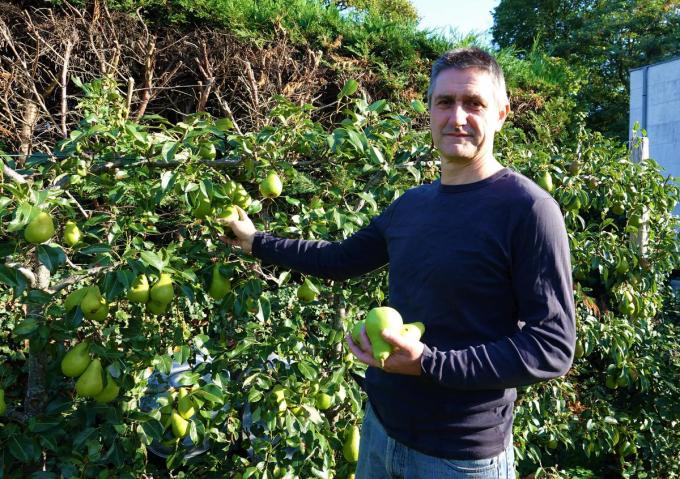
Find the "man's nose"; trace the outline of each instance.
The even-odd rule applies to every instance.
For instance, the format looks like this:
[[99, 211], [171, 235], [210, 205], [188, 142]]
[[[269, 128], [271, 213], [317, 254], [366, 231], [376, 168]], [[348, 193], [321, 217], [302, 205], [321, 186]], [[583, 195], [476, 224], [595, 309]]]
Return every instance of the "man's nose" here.
[[465, 110], [461, 104], [454, 104], [451, 109], [448, 120], [448, 125], [455, 127], [465, 125], [467, 122], [467, 114]]

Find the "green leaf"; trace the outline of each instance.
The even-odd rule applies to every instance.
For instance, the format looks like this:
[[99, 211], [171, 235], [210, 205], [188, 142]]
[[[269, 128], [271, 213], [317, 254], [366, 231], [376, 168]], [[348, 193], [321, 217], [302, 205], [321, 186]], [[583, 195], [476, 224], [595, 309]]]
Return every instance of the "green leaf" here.
[[23, 463], [31, 462], [35, 460], [36, 453], [34, 445], [30, 438], [24, 435], [14, 435], [8, 441], [10, 454], [19, 461]]
[[346, 130], [350, 142], [354, 147], [357, 151], [363, 153], [364, 151], [364, 145], [362, 141], [362, 139], [355, 131], [351, 130]]
[[316, 378], [317, 372], [312, 365], [305, 361], [302, 361], [297, 364], [297, 366], [300, 372], [306, 379], [312, 380]]
[[29, 336], [38, 329], [39, 325], [38, 320], [31, 318], [27, 318], [16, 325], [13, 331], [16, 336], [21, 337]]
[[164, 171], [161, 176], [161, 190], [163, 194], [169, 189], [173, 187], [176, 179], [176, 174], [171, 171]]
[[37, 215], [38, 209], [33, 207], [30, 203], [24, 202], [16, 209], [14, 218], [7, 226], [7, 232], [15, 232], [20, 230], [24, 228], [29, 222], [31, 218], [34, 214], [34, 209]]
[[250, 403], [254, 403], [258, 402], [262, 399], [263, 395], [262, 392], [257, 389], [254, 388], [249, 391], [248, 398], [248, 402]]
[[173, 161], [178, 147], [179, 147], [179, 142], [172, 142], [170, 141], [163, 144], [161, 151], [161, 156], [164, 161], [169, 162]]
[[156, 356], [153, 361], [154, 366], [157, 368], [160, 373], [165, 374], [170, 374], [172, 367], [172, 358], [166, 354], [162, 356]]
[[427, 112], [427, 108], [425, 104], [422, 101], [418, 100], [413, 100], [410, 105], [413, 110], [420, 114], [426, 113]]
[[41, 304], [47, 304], [53, 299], [51, 294], [41, 290], [31, 289], [26, 298], [26, 303]]
[[62, 264], [65, 263], [66, 257], [61, 247], [41, 244], [37, 248], [38, 257], [40, 262], [52, 273]]
[[385, 163], [385, 160], [383, 155], [381, 151], [373, 145], [371, 145], [369, 149], [369, 156], [373, 162], [381, 165]]
[[213, 384], [207, 384], [198, 389], [193, 394], [210, 402], [220, 405], [224, 403], [223, 394], [222, 390], [217, 386]]
[[87, 255], [94, 254], [106, 253], [110, 253], [112, 250], [110, 246], [105, 244], [96, 244], [98, 245], [93, 245], [86, 247], [79, 251], [79, 253]]
[[154, 267], [156, 269], [161, 273], [165, 267], [165, 263], [159, 255], [151, 251], [145, 251], [140, 254], [140, 259], [148, 266]]
[[74, 448], [77, 450], [81, 448], [88, 440], [89, 438], [97, 433], [96, 428], [88, 427], [83, 430], [75, 436], [73, 443]]
[[17, 272], [13, 269], [8, 267], [3, 264], [0, 264], [0, 283], [3, 283], [13, 288], [17, 287]]
[[338, 95], [338, 99], [349, 96], [353, 95], [358, 89], [359, 85], [357, 81], [353, 79], [349, 79], [343, 86], [339, 94]]

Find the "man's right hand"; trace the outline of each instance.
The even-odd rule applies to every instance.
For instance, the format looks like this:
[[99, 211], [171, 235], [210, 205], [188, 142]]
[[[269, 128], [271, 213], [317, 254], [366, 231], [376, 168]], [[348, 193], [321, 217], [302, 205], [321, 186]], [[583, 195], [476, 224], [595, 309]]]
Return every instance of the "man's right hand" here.
[[225, 243], [234, 246], [239, 246], [245, 252], [251, 254], [254, 236], [257, 231], [253, 223], [250, 219], [245, 211], [237, 205], [236, 208], [239, 214], [239, 219], [229, 221], [222, 219], [217, 219], [220, 223], [230, 227], [236, 238], [221, 237], [220, 239]]

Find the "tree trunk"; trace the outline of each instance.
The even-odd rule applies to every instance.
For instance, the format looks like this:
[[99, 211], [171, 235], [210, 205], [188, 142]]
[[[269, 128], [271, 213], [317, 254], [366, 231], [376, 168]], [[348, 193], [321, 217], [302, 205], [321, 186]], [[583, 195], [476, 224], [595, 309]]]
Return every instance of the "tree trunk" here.
[[[25, 411], [27, 418], [35, 417], [43, 412], [47, 399], [46, 384], [46, 376], [47, 356], [43, 345], [39, 345], [35, 339], [31, 339], [29, 343], [28, 374], [28, 382], [25, 401]], [[50, 271], [39, 261], [36, 248], [34, 264], [35, 268], [36, 283], [33, 287], [39, 290], [48, 290], [50, 281]], [[27, 313], [27, 317], [35, 319], [40, 325], [44, 320], [44, 305], [40, 304], [29, 304]]]

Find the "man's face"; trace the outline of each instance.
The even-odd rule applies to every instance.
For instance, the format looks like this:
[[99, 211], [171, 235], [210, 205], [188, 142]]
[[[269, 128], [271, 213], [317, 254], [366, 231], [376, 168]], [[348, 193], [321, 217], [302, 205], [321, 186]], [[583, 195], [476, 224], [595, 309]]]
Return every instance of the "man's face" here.
[[460, 164], [488, 158], [492, 153], [495, 132], [499, 131], [509, 111], [509, 104], [500, 105], [495, 93], [496, 87], [490, 75], [485, 71], [475, 68], [460, 69], [450, 68], [440, 73], [436, 79], [430, 106], [430, 125], [434, 145], [440, 153], [442, 160]]

